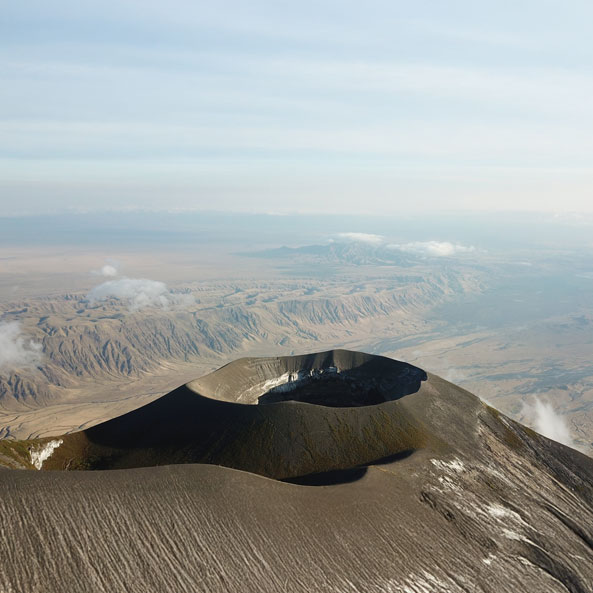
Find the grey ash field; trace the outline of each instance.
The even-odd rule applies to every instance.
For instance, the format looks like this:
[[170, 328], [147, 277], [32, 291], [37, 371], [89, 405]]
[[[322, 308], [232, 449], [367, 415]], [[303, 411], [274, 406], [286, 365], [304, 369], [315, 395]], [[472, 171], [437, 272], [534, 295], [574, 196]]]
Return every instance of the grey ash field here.
[[61, 591], [174, 591], [403, 592], [410, 593], [519, 591], [589, 593], [593, 586], [593, 461], [579, 452], [549, 440], [497, 412], [466, 391], [419, 368], [384, 357], [343, 350], [299, 356], [240, 359], [124, 415], [85, 430], [51, 438], [2, 442], [2, 464], [13, 468], [38, 466], [42, 471], [0, 470], [0, 532], [5, 540], [0, 552], [0, 591], [56, 592]]

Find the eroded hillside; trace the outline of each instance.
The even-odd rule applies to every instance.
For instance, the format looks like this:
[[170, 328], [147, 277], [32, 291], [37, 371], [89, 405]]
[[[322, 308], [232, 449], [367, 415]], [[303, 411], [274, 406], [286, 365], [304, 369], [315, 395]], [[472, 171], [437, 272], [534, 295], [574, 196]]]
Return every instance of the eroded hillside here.
[[479, 278], [475, 275], [444, 272], [435, 276], [392, 275], [386, 280], [368, 282], [361, 278], [338, 282], [299, 282], [235, 283], [231, 285], [196, 285], [184, 288], [182, 302], [165, 308], [151, 307], [138, 311], [130, 310], [129, 302], [112, 298], [98, 302], [89, 300], [85, 294], [68, 294], [61, 297], [33, 299], [8, 305], [1, 320], [19, 320], [27, 336], [42, 346], [43, 359], [36, 369], [22, 369], [0, 377], [0, 403], [4, 409], [17, 409], [19, 405], [33, 406], [59, 400], [64, 390], [76, 388], [86, 380], [117, 380], [141, 377], [156, 372], [165, 362], [198, 362], [202, 365], [214, 365], [237, 353], [289, 352], [306, 344], [309, 349], [327, 344], [359, 344], [377, 336], [417, 334], [428, 328], [421, 315], [434, 305], [467, 291], [479, 290]]

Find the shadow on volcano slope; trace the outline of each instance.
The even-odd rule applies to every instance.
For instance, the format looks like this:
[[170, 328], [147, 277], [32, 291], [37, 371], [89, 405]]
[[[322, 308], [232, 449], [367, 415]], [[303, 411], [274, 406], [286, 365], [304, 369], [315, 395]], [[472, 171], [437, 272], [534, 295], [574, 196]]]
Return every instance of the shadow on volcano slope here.
[[374, 466], [393, 463], [410, 457], [415, 452], [412, 450], [406, 450], [393, 455], [390, 455], [366, 465], [358, 467], [319, 473], [310, 474], [281, 480], [285, 482], [305, 486], [328, 486], [355, 482], [365, 476], [369, 467]]
[[91, 472], [41, 472], [8, 470], [0, 472], [0, 530], [7, 544], [0, 547], [0, 590], [39, 593], [61, 593], [65, 591], [201, 593], [308, 593], [315, 591], [382, 593], [389, 591], [496, 593], [518, 591], [561, 593], [590, 593], [593, 589], [593, 553], [590, 546], [593, 517], [593, 471], [591, 460], [579, 460], [579, 454], [565, 449], [523, 432], [520, 426], [509, 422], [511, 432], [525, 445], [508, 446], [510, 436], [484, 405], [475, 426], [482, 426], [481, 442], [470, 449], [460, 442], [458, 449], [440, 457], [423, 450], [383, 471], [370, 467], [363, 479], [329, 488], [288, 484], [220, 466], [196, 464]]
[[278, 479], [356, 468], [394, 454], [423, 446], [428, 435], [409, 413], [403, 401], [418, 391], [427, 374], [414, 366], [387, 358], [342, 350], [337, 350], [303, 356], [241, 359], [184, 386], [139, 409], [81, 432], [61, 437], [62, 443], [43, 465], [43, 469], [115, 469], [181, 463], [207, 463], [231, 467]]
[[[343, 370], [335, 366], [326, 366], [321, 368], [301, 369], [295, 372], [288, 372], [274, 380], [266, 382], [273, 385], [270, 389], [258, 397], [257, 404], [268, 404], [286, 401], [295, 401], [331, 407], [359, 407], [378, 404], [395, 400], [418, 391], [422, 381], [426, 379], [426, 373], [417, 368], [401, 362], [375, 357], [357, 366]], [[285, 381], [276, 386], [274, 382]]]
[[[146, 407], [78, 434], [26, 442], [0, 441], [0, 466], [10, 457], [43, 469], [130, 468], [123, 471], [0, 471], [0, 531], [9, 545], [0, 546], [0, 591], [25, 591], [33, 593], [144, 591], [258, 593], [328, 591], [432, 591], [494, 593], [513, 591], [591, 593], [593, 586], [593, 461], [510, 420], [466, 391], [438, 377], [398, 362], [362, 354], [339, 351], [284, 359], [243, 359], [174, 391]], [[322, 385], [331, 386], [331, 402], [339, 395], [335, 378], [374, 360], [378, 370], [370, 374], [382, 385], [397, 385], [402, 373], [419, 377], [420, 389], [406, 395], [384, 389], [385, 402], [357, 407], [334, 407], [297, 401], [301, 387], [318, 402]], [[291, 395], [292, 401], [256, 405], [269, 392]], [[133, 465], [175, 464], [134, 469]]]

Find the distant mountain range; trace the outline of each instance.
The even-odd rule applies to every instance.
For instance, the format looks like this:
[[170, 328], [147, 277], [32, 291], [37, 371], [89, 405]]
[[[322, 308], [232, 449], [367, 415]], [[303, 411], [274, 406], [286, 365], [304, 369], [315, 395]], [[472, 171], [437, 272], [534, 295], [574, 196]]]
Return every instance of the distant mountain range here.
[[461, 293], [479, 289], [479, 277], [449, 270], [424, 277], [420, 274], [398, 273], [370, 285], [363, 279], [355, 284], [345, 281], [332, 283], [307, 281], [273, 282], [257, 285], [253, 283], [200, 287], [193, 292], [193, 304], [167, 308], [154, 307], [131, 312], [127, 302], [114, 298], [91, 303], [84, 294], [69, 294], [59, 297], [27, 300], [8, 306], [0, 321], [16, 320], [22, 324], [28, 338], [41, 345], [43, 355], [38, 369], [25, 368], [0, 373], [0, 405], [9, 410], [58, 402], [71, 389], [76, 389], [82, 381], [110, 381], [148, 376], [167, 362], [198, 362], [215, 367], [232, 354], [257, 350], [261, 352], [278, 350], [287, 353], [306, 344], [342, 344], [359, 342], [382, 333], [387, 337], [402, 331], [405, 324], [413, 325], [424, 310]]
[[336, 241], [327, 244], [309, 245], [298, 247], [281, 247], [245, 253], [241, 255], [271, 259], [289, 259], [305, 261], [320, 262], [331, 264], [366, 265], [386, 265], [404, 267], [411, 267], [421, 262], [422, 258], [383, 244], [377, 245], [366, 243], [361, 241], [343, 242]]

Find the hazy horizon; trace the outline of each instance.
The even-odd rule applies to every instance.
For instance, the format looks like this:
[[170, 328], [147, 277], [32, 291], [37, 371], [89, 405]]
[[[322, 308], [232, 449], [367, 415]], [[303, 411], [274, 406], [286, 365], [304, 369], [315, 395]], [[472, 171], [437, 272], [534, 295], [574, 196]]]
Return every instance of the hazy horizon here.
[[164, 4], [134, 0], [94, 4], [57, 1], [6, 5], [0, 25], [0, 67], [5, 83], [0, 102], [0, 215], [43, 213], [76, 209], [213, 209], [228, 211], [391, 214], [448, 210], [591, 211], [593, 109], [587, 99], [593, 89], [589, 65], [593, 44], [589, 31], [593, 8], [588, 2], [519, 2], [477, 7], [468, 0], [439, 5], [429, 2], [406, 4], [377, 1], [365, 6], [351, 2], [280, 4], [264, 0], [247, 5], [233, 0], [207, 6], [179, 0]]
[[372, 235], [383, 237], [385, 243], [403, 241], [430, 241], [471, 244], [477, 249], [511, 251], [516, 249], [593, 250], [591, 235], [593, 216], [585, 213], [512, 212], [508, 211], [492, 212], [470, 211], [359, 215], [343, 213], [294, 213], [286, 214], [206, 210], [103, 210], [86, 212], [69, 211], [13, 216], [0, 216], [0, 244], [7, 247], [19, 245], [100, 245], [104, 242], [113, 248], [135, 245], [151, 251], [155, 245], [222, 244], [247, 247], [260, 245], [275, 246], [290, 245], [295, 246], [331, 241], [338, 237]]

